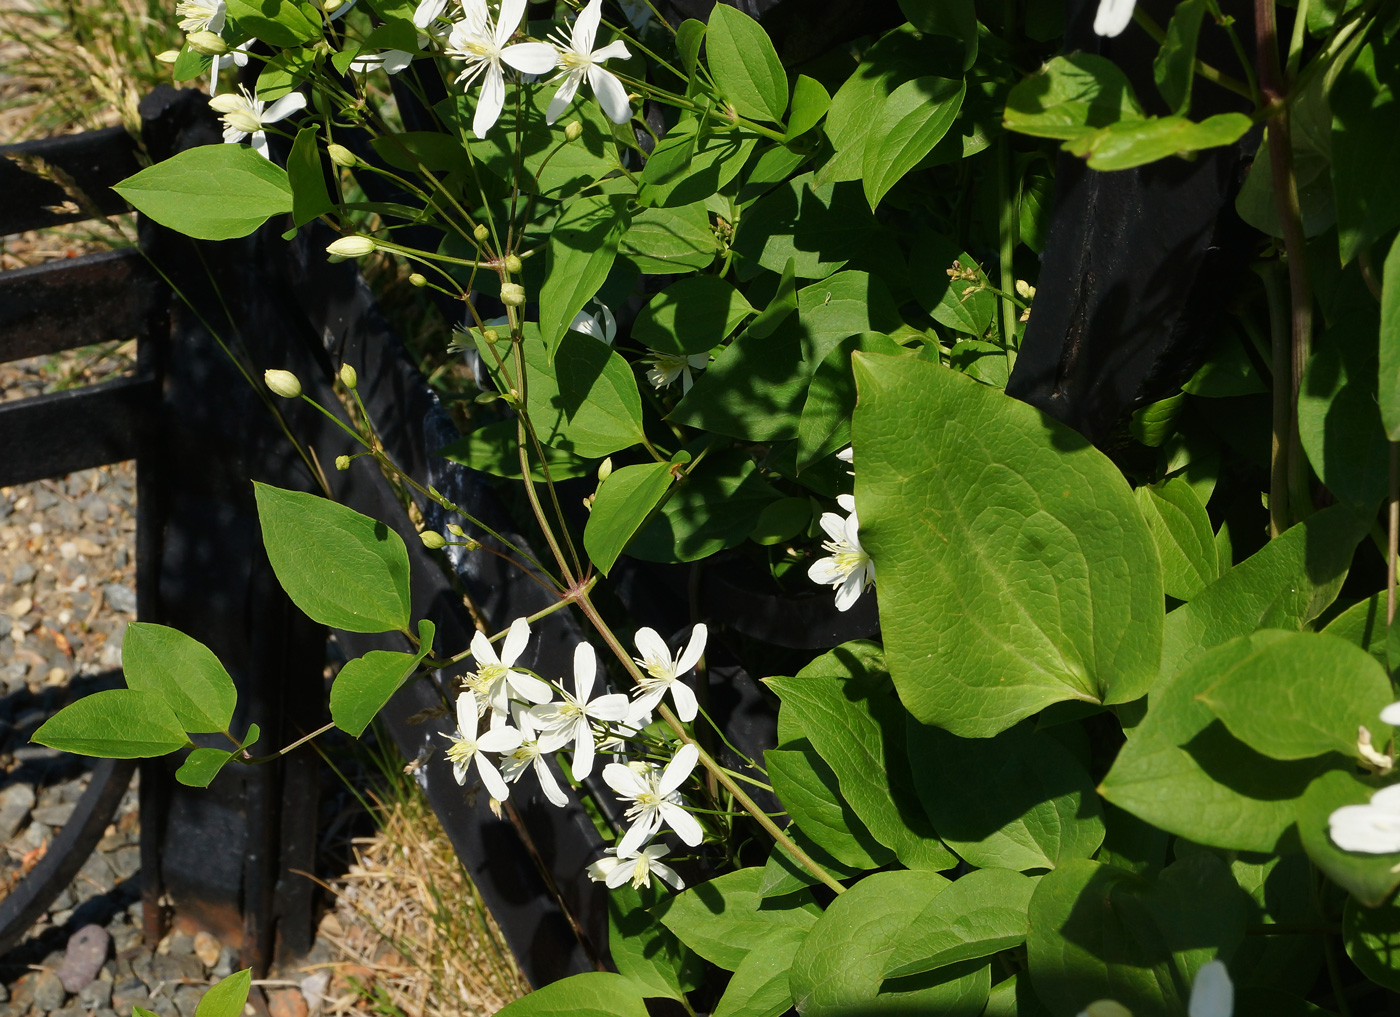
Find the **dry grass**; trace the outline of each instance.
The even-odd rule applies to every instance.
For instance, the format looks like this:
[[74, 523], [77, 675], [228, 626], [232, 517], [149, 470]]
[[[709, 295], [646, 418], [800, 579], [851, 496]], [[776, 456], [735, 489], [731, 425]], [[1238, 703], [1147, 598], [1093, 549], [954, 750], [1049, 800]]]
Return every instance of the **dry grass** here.
[[338, 969], [323, 1013], [337, 1015], [375, 1013], [433, 1017], [486, 1017], [530, 990], [416, 783], [405, 781], [374, 802], [379, 830], [374, 836], [354, 839], [355, 861], [332, 888], [337, 895], [337, 907], [322, 924], [319, 934], [348, 958]]

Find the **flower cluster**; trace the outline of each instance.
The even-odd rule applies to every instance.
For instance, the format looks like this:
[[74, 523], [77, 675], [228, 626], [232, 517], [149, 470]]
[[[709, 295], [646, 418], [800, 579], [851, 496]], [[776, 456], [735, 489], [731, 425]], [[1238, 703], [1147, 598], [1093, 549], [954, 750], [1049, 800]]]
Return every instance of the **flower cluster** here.
[[[816, 561], [808, 569], [809, 578], [814, 582], [831, 586], [836, 590], [835, 603], [838, 611], [848, 611], [866, 590], [875, 584], [875, 564], [860, 542], [858, 517], [853, 496], [844, 494], [837, 497], [838, 506], [848, 514], [844, 518], [837, 513], [824, 512], [819, 523], [829, 538], [821, 545], [830, 555]], [[837, 455], [847, 463], [853, 462], [853, 450], [848, 448]]]
[[484, 633], [475, 633], [471, 647], [477, 670], [468, 675], [456, 703], [457, 731], [446, 736], [455, 780], [462, 785], [473, 767], [492, 798], [503, 802], [525, 774], [534, 773], [547, 800], [562, 808], [569, 801], [546, 761], [555, 752], [571, 751], [571, 776], [576, 783], [592, 775], [598, 753], [611, 753], [617, 758], [603, 767], [602, 778], [626, 805], [628, 826], [615, 847], [589, 868], [590, 874], [613, 888], [629, 880], [636, 886], [648, 885], [651, 872], [678, 889], [684, 885], [673, 869], [659, 861], [670, 848], [652, 842], [666, 826], [690, 846], [699, 845], [704, 832], [688, 810], [679, 792], [696, 767], [700, 752], [693, 743], [684, 743], [664, 765], [626, 758], [629, 746], [650, 722], [652, 712], [668, 693], [680, 719], [693, 720], [698, 710], [697, 698], [682, 677], [697, 664], [706, 646], [707, 629], [696, 624], [687, 647], [674, 657], [657, 631], [646, 627], [636, 632], [637, 664], [646, 672], [632, 702], [623, 693], [596, 693], [598, 666], [595, 651], [589, 643], [578, 643], [573, 654], [573, 692], [554, 687], [518, 664], [531, 636], [528, 621], [520, 617], [510, 625], [499, 653]]

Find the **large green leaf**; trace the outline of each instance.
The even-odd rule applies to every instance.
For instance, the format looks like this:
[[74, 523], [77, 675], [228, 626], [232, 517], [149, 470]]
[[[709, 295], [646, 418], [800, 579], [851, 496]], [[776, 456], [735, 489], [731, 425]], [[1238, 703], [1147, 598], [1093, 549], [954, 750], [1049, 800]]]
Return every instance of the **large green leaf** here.
[[358, 632], [377, 632], [406, 629], [409, 622], [409, 563], [405, 545], [397, 533], [385, 524], [317, 495], [286, 490], [255, 482], [254, 486], [264, 545], [279, 582], [293, 602], [313, 620], [334, 628]]
[[334, 209], [335, 204], [329, 194], [317, 142], [319, 131], [317, 127], [305, 127], [298, 132], [287, 160], [288, 181], [293, 193], [293, 224], [299, 227]]
[[797, 466], [800, 470], [850, 444], [850, 421], [856, 405], [856, 388], [850, 360], [853, 351], [873, 352], [891, 355], [907, 355], [895, 341], [881, 333], [867, 332], [845, 339], [830, 351], [813, 374], [798, 427]]
[[168, 703], [186, 732], [225, 732], [229, 726], [237, 700], [237, 693], [231, 678], [216, 656], [205, 645], [176, 629], [156, 624], [135, 622], [126, 628], [122, 644], [122, 664], [128, 688], [154, 693]]
[[726, 970], [735, 971], [747, 954], [773, 937], [805, 932], [813, 926], [821, 913], [809, 891], [803, 890], [775, 900], [766, 900], [757, 893], [763, 869], [754, 867], [732, 872], [686, 890], [672, 898], [661, 921], [684, 943], [705, 959]]
[[1101, 794], [1116, 805], [1158, 827], [1205, 845], [1241, 850], [1271, 852], [1294, 820], [1295, 801], [1320, 771], [1335, 763], [1335, 756], [1318, 760], [1284, 761], [1268, 758], [1234, 737], [1198, 697], [1234, 665], [1286, 634], [1262, 632], [1239, 638], [1204, 652], [1177, 674], [1154, 687], [1146, 716], [1129, 734], [1128, 741], [1099, 787]]
[[620, 239], [627, 230], [629, 219], [621, 203], [606, 195], [592, 195], [575, 199], [565, 207], [550, 232], [547, 249], [545, 282], [539, 293], [540, 331], [551, 354], [555, 352], [574, 318], [597, 293], [607, 278], [616, 256]]
[[1354, 775], [1349, 766], [1330, 770], [1319, 775], [1296, 804], [1297, 821], [1302, 844], [1312, 862], [1331, 879], [1367, 907], [1380, 907], [1400, 884], [1400, 852], [1377, 854], [1344, 851], [1331, 841], [1328, 820], [1332, 813], [1343, 806], [1367, 804], [1380, 785]]
[[633, 981], [646, 996], [684, 999], [684, 993], [697, 987], [701, 970], [699, 958], [658, 921], [651, 911], [662, 895], [655, 880], [651, 886], [639, 889], [626, 883], [608, 892], [609, 936], [609, 952], [619, 973]]
[[674, 487], [668, 499], [628, 546], [628, 554], [643, 560], [671, 563], [697, 560], [742, 543], [757, 524], [765, 507], [777, 500], [778, 495], [745, 451], [732, 449], [708, 457], [693, 468]]
[[980, 867], [1031, 870], [1054, 868], [1072, 859], [1091, 857], [1104, 840], [1104, 819], [1092, 778], [1067, 750], [1051, 736], [1024, 722], [990, 739], [963, 739], [941, 729], [911, 723], [908, 738], [909, 758], [920, 800], [944, 842], [969, 863]]
[[1281, 760], [1304, 759], [1330, 752], [1355, 754], [1359, 726], [1368, 726], [1382, 746], [1389, 740], [1388, 726], [1378, 722], [1379, 712], [1395, 698], [1384, 668], [1369, 653], [1340, 638], [1318, 633], [1285, 633], [1274, 639], [1255, 639], [1250, 654], [1232, 660], [1197, 697], [1221, 720], [1234, 736], [1265, 755]]
[[921, 807], [906, 747], [905, 714], [885, 685], [878, 658], [870, 658], [868, 643], [847, 644], [816, 660], [794, 678], [768, 678], [765, 683], [781, 698], [780, 733], [798, 731], [807, 738], [838, 778], [841, 794], [878, 842], [891, 849], [903, 864], [911, 868], [936, 870], [952, 868], [957, 862], [938, 838]]
[[1223, 575], [1185, 605], [1168, 614], [1163, 635], [1161, 672], [1170, 676], [1197, 655], [1228, 640], [1264, 628], [1299, 630], [1333, 602], [1345, 578], [1357, 543], [1368, 529], [1365, 523], [1340, 504], [1324, 510], [1293, 527]]
[[788, 87], [786, 74], [771, 40], [760, 24], [738, 9], [720, 4], [712, 9], [706, 33], [707, 62], [719, 90], [741, 116], [781, 123], [788, 104]]
[[670, 488], [672, 480], [672, 463], [660, 462], [631, 465], [613, 471], [599, 487], [584, 532], [584, 546], [594, 566], [607, 576], [615, 562]]
[[959, 962], [986, 957], [1024, 942], [1028, 932], [1028, 908], [1037, 881], [1016, 872], [1003, 869], [980, 869], [964, 875], [936, 895], [911, 924], [906, 937], [892, 952], [887, 962], [885, 979], [919, 974]]
[[[914, 296], [935, 321], [955, 331], [979, 338], [987, 332], [996, 312], [997, 298], [990, 288], [990, 282], [974, 258], [948, 238], [922, 229], [916, 235], [915, 247], [910, 260], [910, 273], [921, 281]], [[973, 273], [975, 279], [952, 279], [948, 273], [960, 270]]]
[[1028, 959], [1035, 992], [1056, 1015], [1075, 1015], [1096, 999], [1112, 998], [1130, 1009], [1134, 1017], [1178, 1017], [1186, 1010], [1185, 996], [1199, 966], [1219, 955], [1225, 960], [1245, 935], [1248, 900], [1220, 857], [1200, 851], [1166, 868], [1154, 882], [1090, 860], [1076, 860], [1042, 877], [1031, 900]]
[[1008, 129], [1029, 135], [1066, 140], [1092, 133], [1103, 127], [1122, 121], [1141, 120], [1144, 116], [1125, 74], [1110, 59], [1092, 54], [1078, 53], [1055, 57], [1012, 89], [1007, 100], [1004, 121]]
[[[436, 454], [476, 470], [510, 479], [520, 479], [522, 474], [517, 442], [517, 421], [508, 419], [494, 422], [475, 428], [457, 440], [438, 450]], [[544, 445], [544, 451], [549, 478], [554, 481], [587, 475], [593, 471], [594, 464], [569, 453]], [[530, 452], [530, 472], [535, 481], [544, 482], [545, 475], [531, 447]]]
[[793, 84], [791, 104], [791, 113], [785, 138], [790, 142], [817, 125], [825, 115], [830, 106], [831, 98], [825, 87], [813, 78], [803, 74], [798, 74]]
[[294, 0], [227, 0], [227, 14], [241, 30], [262, 41], [278, 47], [293, 47], [318, 39], [321, 35], [320, 25], [312, 22]]
[[38, 728], [31, 741], [66, 752], [103, 758], [146, 758], [164, 755], [190, 743], [173, 710], [159, 693], [129, 689], [115, 689], [92, 693], [65, 707]]
[[960, 111], [966, 88], [965, 81], [933, 76], [923, 76], [901, 84], [885, 100], [878, 120], [867, 139], [862, 177], [866, 197], [873, 211], [885, 194], [921, 161], [947, 133]]
[[1388, 439], [1393, 442], [1400, 439], [1400, 244], [1392, 244], [1384, 263], [1379, 344], [1379, 375], [1378, 400], [1383, 424]]
[[1164, 588], [1167, 595], [1183, 601], [1189, 600], [1219, 577], [1219, 564], [1213, 529], [1205, 508], [1186, 477], [1178, 476], [1161, 483], [1137, 488], [1134, 493], [1157, 547], [1162, 564]]
[[435, 626], [430, 620], [424, 619], [419, 622], [420, 647], [416, 653], [374, 650], [347, 662], [338, 673], [332, 685], [329, 703], [332, 718], [337, 727], [354, 737], [359, 737], [377, 714], [431, 651], [435, 634]]
[[1369, 908], [1359, 905], [1354, 898], [1347, 898], [1343, 915], [1343, 938], [1348, 955], [1367, 977], [1393, 992], [1400, 992], [1400, 904], [1391, 900], [1377, 908]]
[[574, 975], [546, 985], [498, 1010], [497, 1017], [649, 1017], [643, 994], [636, 983], [622, 975], [603, 971], [593, 971]]
[[1198, 151], [1231, 144], [1243, 137], [1253, 126], [1252, 118], [1240, 112], [1214, 115], [1199, 123], [1177, 116], [1122, 121], [1068, 140], [1063, 147], [1070, 153], [1086, 159], [1090, 169], [1102, 171], [1124, 170], [1147, 164], [1174, 155], [1184, 155]]
[[1202, 20], [1208, 9], [1207, 0], [1185, 0], [1177, 5], [1167, 28], [1166, 38], [1153, 64], [1154, 79], [1160, 93], [1173, 113], [1184, 114], [1189, 109], [1195, 66], [1197, 44]]
[[715, 194], [738, 174], [757, 142], [756, 137], [735, 131], [700, 131], [698, 120], [681, 120], [657, 143], [642, 172], [636, 199], [644, 206], [673, 207], [693, 204]]
[[704, 269], [712, 263], [720, 248], [719, 241], [710, 226], [709, 215], [702, 202], [675, 208], [647, 208], [633, 216], [628, 228], [619, 241], [618, 256], [631, 261], [642, 274], [665, 274]]
[[771, 937], [753, 948], [738, 965], [713, 1012], [713, 1017], [778, 1017], [792, 1007], [792, 997], [789, 985], [789, 974], [794, 956], [805, 938], [806, 933], [793, 930]]
[[754, 310], [743, 296], [731, 284], [716, 276], [698, 275], [674, 283], [652, 297], [638, 315], [632, 329], [632, 338], [653, 350], [675, 354], [696, 354], [706, 352], [717, 346], [730, 335], [742, 320]]
[[293, 192], [286, 172], [244, 145], [220, 144], [191, 148], [149, 167], [113, 186], [133, 207], [160, 224], [197, 239], [220, 240], [247, 236], [271, 217], [293, 211]]
[[944, 969], [931, 978], [918, 979], [916, 985], [882, 983], [891, 956], [911, 937], [913, 927], [931, 901], [953, 884], [934, 872], [913, 870], [876, 873], [860, 881], [830, 904], [797, 951], [788, 980], [797, 1011], [804, 1017], [922, 1013], [950, 1017], [976, 1017], [985, 1005], [990, 988], [990, 971], [986, 962], [970, 961]]
[[781, 273], [790, 260], [799, 279], [821, 279], [838, 270], [855, 256], [873, 251], [880, 237], [855, 181], [817, 185], [812, 173], [805, 173], [785, 181], [754, 202], [742, 215], [733, 242], [737, 275], [742, 279], [754, 278], [762, 268]]
[[880, 569], [877, 590], [889, 667], [904, 704], [919, 720], [967, 737], [989, 737], [1058, 700], [1125, 703], [1145, 694], [1159, 668], [1163, 596], [1161, 569], [1155, 545], [1121, 472], [1081, 436], [1029, 406], [935, 363], [859, 353], [852, 358], [860, 397], [853, 424], [854, 445], [861, 451], [856, 492], [864, 545]]
[[764, 762], [770, 783], [792, 822], [816, 844], [843, 865], [864, 869], [876, 869], [893, 860], [893, 852], [875, 840], [858, 816], [840, 794], [838, 781], [835, 774], [806, 739], [799, 739], [780, 749], [769, 749], [764, 754]]
[[1394, 45], [1380, 44], [1378, 39], [1363, 46], [1349, 66], [1339, 73], [1329, 95], [1333, 116], [1331, 146], [1332, 187], [1336, 201], [1339, 254], [1344, 265], [1400, 223], [1400, 195], [1380, 168], [1400, 164], [1400, 53]]
[[1389, 633], [1385, 618], [1386, 608], [1386, 593], [1382, 591], [1356, 603], [1332, 619], [1322, 630], [1325, 634], [1340, 637], [1365, 650], [1384, 666], [1388, 662], [1387, 645]]

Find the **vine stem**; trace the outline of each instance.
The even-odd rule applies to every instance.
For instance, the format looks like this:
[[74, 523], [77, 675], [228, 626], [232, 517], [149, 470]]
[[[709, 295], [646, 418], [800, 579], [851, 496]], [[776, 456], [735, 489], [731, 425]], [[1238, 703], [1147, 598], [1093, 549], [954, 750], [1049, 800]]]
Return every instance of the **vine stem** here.
[[1400, 443], [1391, 442], [1389, 446], [1389, 490], [1388, 519], [1387, 576], [1387, 627], [1393, 624], [1396, 612], [1397, 567], [1397, 552], [1400, 548]]

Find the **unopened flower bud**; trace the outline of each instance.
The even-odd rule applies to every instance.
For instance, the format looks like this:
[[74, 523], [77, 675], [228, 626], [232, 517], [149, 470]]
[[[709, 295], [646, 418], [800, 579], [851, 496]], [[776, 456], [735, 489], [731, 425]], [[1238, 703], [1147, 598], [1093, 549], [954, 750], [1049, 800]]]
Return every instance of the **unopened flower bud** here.
[[336, 469], [340, 471], [344, 471], [349, 469], [351, 464], [351, 458], [347, 454], [336, 457], [335, 464]]
[[490, 344], [496, 344], [499, 340], [499, 333], [494, 329], [485, 329], [482, 334], [485, 341]]
[[513, 275], [518, 275], [522, 270], [522, 263], [519, 257], [513, 254], [508, 254], [504, 260], [504, 265], [507, 272]]
[[478, 224], [473, 231], [473, 236], [478, 243], [483, 243], [489, 238], [490, 234], [489, 228], [484, 224]]
[[330, 159], [335, 165], [346, 168], [351, 168], [357, 165], [359, 160], [348, 148], [337, 143], [332, 143], [327, 146], [327, 152]]
[[268, 388], [275, 394], [284, 398], [292, 399], [297, 398], [302, 394], [302, 388], [298, 379], [293, 373], [283, 370], [270, 369], [265, 372], [265, 382]]
[[228, 48], [226, 43], [220, 35], [211, 31], [205, 30], [189, 34], [186, 40], [191, 49], [203, 55], [214, 56], [220, 55], [226, 52]]
[[339, 9], [344, 4], [344, 0], [324, 0], [323, 5], [323, 9], [328, 15]]
[[369, 237], [357, 236], [343, 237], [328, 245], [326, 250], [329, 254], [345, 258], [357, 258], [365, 256], [373, 252], [377, 247], [375, 240]]
[[156, 60], [162, 63], [169, 64], [174, 64], [179, 58], [179, 50], [166, 50], [156, 55]]
[[463, 528], [458, 524], [452, 523], [447, 526], [448, 532], [456, 536], [464, 539], [467, 535]]
[[501, 287], [500, 298], [505, 305], [512, 307], [522, 307], [526, 302], [526, 293], [524, 287], [515, 283], [503, 283]]
[[352, 365], [346, 363], [341, 366], [339, 374], [340, 379], [347, 389], [354, 390], [357, 386], [357, 373], [355, 369]]
[[420, 540], [426, 549], [433, 550], [440, 549], [446, 545], [446, 540], [441, 534], [433, 530], [424, 530], [419, 533]]
[[428, 281], [423, 274], [415, 272], [410, 274], [408, 278], [409, 283], [413, 286], [419, 288], [426, 286]]
[[1035, 295], [1037, 289], [1025, 280], [1017, 280], [1015, 284], [1015, 291], [1022, 299], [1031, 300]]
[[473, 398], [473, 402], [478, 405], [489, 405], [500, 398], [499, 394], [495, 392], [480, 392]]
[[570, 122], [566, 125], [564, 130], [566, 141], [571, 142], [576, 141], [582, 134], [582, 126], [579, 121], [575, 120]]
[[607, 457], [600, 465], [597, 472], [598, 479], [600, 483], [604, 481], [610, 476], [613, 469], [613, 464], [611, 458]]

